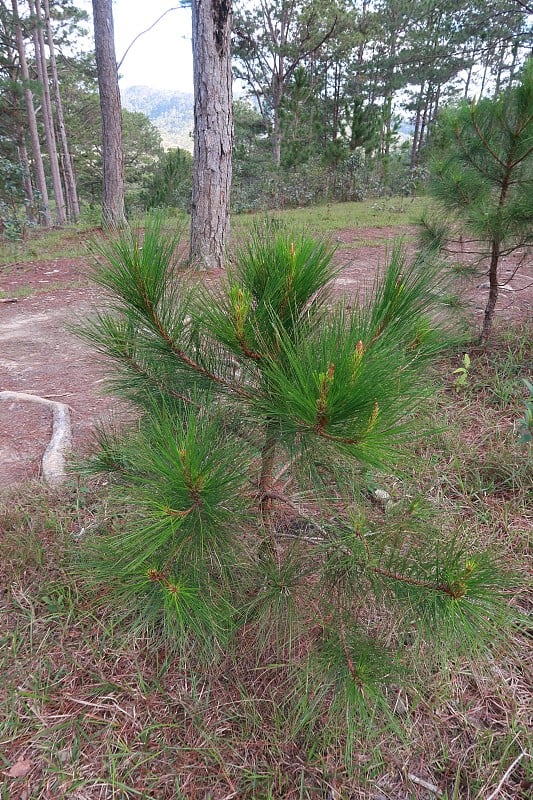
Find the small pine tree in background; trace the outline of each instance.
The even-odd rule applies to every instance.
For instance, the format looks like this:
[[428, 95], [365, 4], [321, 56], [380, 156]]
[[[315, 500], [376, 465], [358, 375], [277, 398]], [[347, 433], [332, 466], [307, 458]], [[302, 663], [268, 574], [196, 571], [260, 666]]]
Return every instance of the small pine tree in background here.
[[[257, 654], [259, 668], [273, 662], [288, 664], [300, 675], [317, 708], [327, 705], [354, 720], [364, 707], [378, 703], [387, 708], [382, 692], [402, 665], [406, 635], [415, 625], [433, 641], [478, 641], [486, 629], [493, 633], [502, 618], [501, 577], [486, 553], [469, 553], [463, 542], [445, 539], [442, 530], [420, 520], [375, 526], [363, 516], [360, 503], [364, 469], [394, 465], [428, 392], [428, 369], [448, 338], [436, 321], [436, 273], [420, 262], [409, 268], [399, 248], [369, 297], [353, 309], [331, 297], [333, 249], [326, 243], [272, 224], [257, 228], [248, 242], [238, 249], [224, 284], [212, 287], [193, 282], [173, 263], [177, 243], [162, 232], [160, 219], [148, 219], [143, 240], [129, 230], [100, 247], [96, 281], [109, 292], [110, 308], [86, 324], [83, 334], [102, 353], [114, 360], [111, 391], [135, 404], [141, 412], [134, 430], [103, 434], [91, 469], [113, 473], [120, 526], [81, 544], [83, 569], [98, 586], [106, 603], [114, 597], [132, 622], [163, 631], [183, 647], [196, 646], [211, 656], [244, 647]], [[375, 623], [389, 613], [393, 628]]]
[[192, 189], [192, 178], [193, 160], [191, 154], [181, 148], [172, 148], [162, 153], [154, 173], [146, 183], [141, 199], [146, 210], [168, 207], [190, 210], [190, 197]]
[[480, 340], [483, 344], [489, 339], [498, 298], [502, 258], [520, 248], [529, 254], [533, 243], [533, 195], [532, 191], [533, 167], [533, 59], [529, 58], [524, 68], [519, 82], [494, 99], [484, 98], [472, 103], [464, 102], [458, 107], [445, 109], [440, 115], [434, 137], [433, 156], [430, 172], [429, 193], [436, 200], [440, 215], [433, 209], [423, 222], [423, 242], [442, 249], [455, 239], [468, 242], [467, 251], [478, 245], [483, 262], [488, 264], [489, 289]]

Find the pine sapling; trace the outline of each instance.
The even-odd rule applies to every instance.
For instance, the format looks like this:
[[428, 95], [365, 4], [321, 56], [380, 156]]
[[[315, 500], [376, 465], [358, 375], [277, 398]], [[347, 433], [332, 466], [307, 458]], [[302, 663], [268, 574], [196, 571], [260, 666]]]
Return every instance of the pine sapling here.
[[[473, 553], [435, 524], [415, 518], [402, 519], [400, 525], [370, 522], [361, 507], [364, 468], [389, 468], [396, 463], [431, 388], [428, 369], [448, 339], [438, 318], [438, 282], [435, 271], [422, 262], [408, 265], [400, 249], [394, 250], [388, 267], [366, 299], [352, 308], [333, 298], [333, 248], [326, 242], [280, 227], [256, 227], [248, 243], [237, 249], [226, 279], [216, 287], [193, 283], [175, 264], [176, 242], [164, 235], [159, 218], [148, 219], [143, 239], [129, 230], [99, 246], [96, 281], [109, 292], [109, 308], [86, 323], [82, 334], [114, 363], [109, 389], [139, 409], [135, 429], [103, 434], [91, 468], [113, 475], [115, 505], [121, 510], [120, 524], [83, 544], [83, 570], [101, 590], [104, 601], [117, 596], [128, 620], [165, 632], [182, 643], [198, 643], [211, 655], [252, 643], [260, 666], [273, 659], [290, 664], [301, 674], [317, 708], [334, 695], [333, 709], [347, 704], [355, 715], [366, 702], [388, 707], [381, 692], [407, 660], [402, 629], [416, 626], [432, 640], [442, 635], [455, 644], [478, 641], [488, 631], [492, 637], [504, 618], [501, 590], [504, 580], [487, 553]], [[378, 608], [394, 622], [394, 636], [375, 620]]]

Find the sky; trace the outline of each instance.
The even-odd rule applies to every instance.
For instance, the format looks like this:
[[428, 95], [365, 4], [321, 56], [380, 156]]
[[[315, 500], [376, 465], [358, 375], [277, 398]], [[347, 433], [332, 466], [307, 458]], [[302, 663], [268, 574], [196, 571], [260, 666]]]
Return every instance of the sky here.
[[191, 8], [179, 8], [179, 0], [113, 0], [113, 10], [116, 56], [119, 64], [128, 47], [138, 34], [150, 27], [164, 12], [169, 11], [154, 28], [140, 37], [133, 45], [127, 54], [119, 70], [121, 89], [136, 85], [144, 85], [159, 89], [166, 89], [193, 93], [192, 53], [191, 46]]

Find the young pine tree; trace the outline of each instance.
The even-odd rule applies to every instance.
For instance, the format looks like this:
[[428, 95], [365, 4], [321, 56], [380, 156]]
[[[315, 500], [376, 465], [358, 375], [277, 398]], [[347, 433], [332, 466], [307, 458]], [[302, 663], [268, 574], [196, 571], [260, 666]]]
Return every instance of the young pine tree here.
[[[432, 317], [437, 301], [434, 274], [422, 263], [408, 268], [399, 249], [366, 301], [353, 309], [332, 299], [332, 249], [328, 244], [271, 224], [255, 230], [248, 243], [236, 250], [233, 267], [220, 287], [192, 284], [173, 262], [177, 243], [162, 234], [160, 220], [148, 220], [143, 241], [128, 230], [101, 247], [96, 281], [108, 291], [111, 307], [87, 324], [83, 335], [114, 362], [111, 390], [138, 406], [138, 422], [131, 432], [104, 433], [91, 468], [113, 474], [120, 526], [83, 544], [82, 563], [106, 600], [116, 597], [126, 616], [140, 624], [162, 629], [182, 642], [230, 653], [238, 642], [257, 654], [258, 665], [289, 663], [302, 675], [315, 701], [354, 712], [379, 699], [401, 663], [406, 633], [415, 625], [435, 641], [477, 640], [484, 629], [494, 630], [501, 618], [500, 578], [486, 553], [468, 553], [464, 545], [425, 523], [373, 526], [360, 510], [362, 470], [392, 464], [428, 391], [427, 369], [447, 339]], [[394, 634], [375, 619], [390, 612]]]
[[533, 58], [524, 67], [520, 82], [493, 100], [486, 98], [445, 110], [440, 116], [435, 137], [436, 145], [431, 170], [429, 189], [449, 220], [455, 221], [455, 225], [437, 226], [426, 221], [426, 233], [443, 244], [457, 232], [466, 234], [481, 244], [482, 254], [488, 262], [489, 290], [480, 340], [485, 343], [490, 336], [499, 290], [501, 258], [518, 248], [531, 248], [533, 241], [533, 195], [532, 191], [533, 169]]

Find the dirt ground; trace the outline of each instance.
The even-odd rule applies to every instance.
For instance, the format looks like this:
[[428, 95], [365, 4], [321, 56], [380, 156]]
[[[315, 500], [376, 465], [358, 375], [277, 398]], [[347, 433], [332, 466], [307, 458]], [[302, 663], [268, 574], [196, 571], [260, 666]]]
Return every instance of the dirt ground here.
[[[81, 324], [99, 306], [99, 292], [88, 280], [88, 261], [83, 258], [59, 258], [52, 260], [8, 264], [0, 269], [0, 389], [27, 393], [66, 403], [71, 410], [74, 450], [79, 453], [87, 452], [96, 422], [109, 416], [117, 402], [102, 393], [107, 364], [71, 331], [69, 326]], [[33, 403], [2, 401], [0, 405], [0, 490], [39, 475], [41, 458], [51, 436], [52, 420], [48, 408]], [[337, 233], [339, 248], [335, 256], [342, 268], [337, 283], [338, 291], [353, 297], [373, 280], [376, 269], [382, 266], [396, 236], [409, 233], [408, 229], [370, 229], [344, 230]], [[533, 261], [519, 263], [515, 257], [505, 264], [502, 272], [503, 280], [510, 282], [502, 289], [498, 310], [498, 324], [503, 320], [533, 319]], [[488, 291], [487, 278], [475, 279], [466, 292], [476, 317], [481, 317]], [[358, 246], [368, 240], [381, 242], [379, 246]]]

